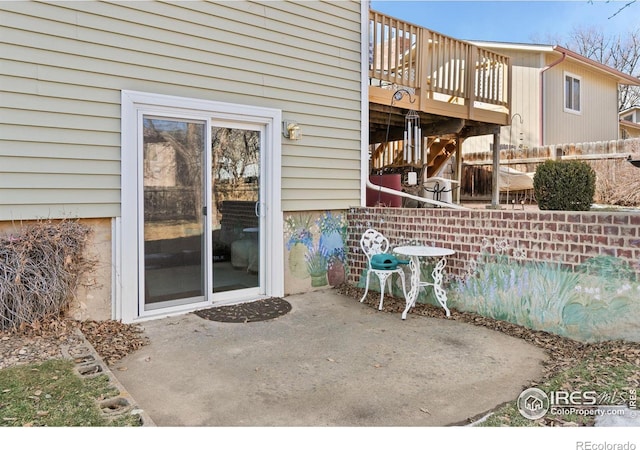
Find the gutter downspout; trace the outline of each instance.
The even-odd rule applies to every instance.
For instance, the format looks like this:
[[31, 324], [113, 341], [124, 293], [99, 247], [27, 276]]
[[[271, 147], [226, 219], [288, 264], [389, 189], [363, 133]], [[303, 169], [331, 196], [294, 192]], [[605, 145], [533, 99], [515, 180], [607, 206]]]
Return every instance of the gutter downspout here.
[[563, 62], [567, 56], [565, 52], [561, 50], [557, 50], [554, 46], [553, 50], [561, 53], [562, 55], [559, 59], [548, 65], [543, 68], [540, 73], [540, 133], [539, 140], [540, 138], [539, 146], [544, 146], [544, 86], [544, 73], [550, 69]]
[[461, 206], [457, 204], [449, 203], [439, 201], [417, 196], [378, 185], [372, 183], [367, 176], [366, 182], [366, 186], [371, 189], [385, 193], [418, 201], [442, 207], [463, 210], [468, 210], [468, 208]]

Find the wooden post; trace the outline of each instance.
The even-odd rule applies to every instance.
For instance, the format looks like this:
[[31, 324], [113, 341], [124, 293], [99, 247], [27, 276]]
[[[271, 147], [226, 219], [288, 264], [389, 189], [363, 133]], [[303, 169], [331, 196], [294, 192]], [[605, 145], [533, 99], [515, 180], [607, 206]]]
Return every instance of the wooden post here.
[[430, 49], [429, 40], [430, 30], [419, 28], [417, 32], [418, 34], [418, 38], [416, 44], [416, 100], [418, 104], [413, 108], [422, 112], [426, 107], [427, 100], [431, 95], [429, 92], [429, 86], [427, 77], [430, 76], [428, 68], [428, 59], [430, 56], [428, 53]]
[[499, 179], [500, 157], [500, 133], [499, 128], [493, 135], [493, 162], [492, 185], [492, 196], [491, 209], [500, 209], [500, 192]]
[[465, 99], [465, 103], [467, 107], [467, 119], [474, 119], [474, 112], [476, 96], [476, 89], [477, 75], [476, 73], [478, 69], [477, 65], [478, 59], [478, 48], [472, 45], [468, 45], [467, 52], [467, 58], [465, 72], [465, 92], [467, 96]]
[[462, 147], [464, 138], [461, 138], [459, 132], [456, 136], [456, 156], [455, 179], [457, 182], [452, 185], [453, 190], [452, 195], [453, 202], [459, 204], [461, 199], [462, 179]]

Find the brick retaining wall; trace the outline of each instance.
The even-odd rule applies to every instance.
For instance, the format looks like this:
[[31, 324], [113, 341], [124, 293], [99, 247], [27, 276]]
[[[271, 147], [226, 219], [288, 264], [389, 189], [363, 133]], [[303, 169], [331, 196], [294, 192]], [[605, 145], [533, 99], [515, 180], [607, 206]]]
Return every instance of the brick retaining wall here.
[[366, 266], [366, 261], [360, 249], [359, 239], [363, 231], [370, 226], [387, 235], [392, 247], [414, 243], [448, 247], [458, 252], [448, 259], [447, 270], [451, 275], [463, 275], [469, 261], [477, 257], [483, 248], [483, 237], [491, 242], [504, 241], [512, 248], [519, 248], [523, 261], [557, 262], [572, 269], [594, 256], [603, 255], [615, 256], [629, 263], [640, 281], [640, 212], [584, 212], [489, 210], [452, 210], [436, 208], [418, 208], [414, 209], [374, 207], [367, 208], [359, 207], [350, 209], [348, 213], [348, 259], [349, 271], [347, 281], [351, 284], [357, 284], [361, 273]]

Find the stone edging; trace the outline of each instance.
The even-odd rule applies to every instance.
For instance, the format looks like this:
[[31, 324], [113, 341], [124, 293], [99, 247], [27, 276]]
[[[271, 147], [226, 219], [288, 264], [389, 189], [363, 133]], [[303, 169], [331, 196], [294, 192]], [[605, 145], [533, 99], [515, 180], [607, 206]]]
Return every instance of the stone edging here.
[[87, 340], [81, 331], [77, 330], [77, 334], [82, 343], [71, 347], [64, 345], [61, 349], [63, 357], [73, 360], [75, 363], [75, 370], [82, 377], [91, 377], [105, 374], [104, 375], [108, 376], [110, 384], [118, 390], [118, 394], [114, 397], [109, 398], [99, 401], [99, 406], [103, 414], [108, 417], [111, 417], [128, 414], [139, 416], [143, 427], [155, 427], [156, 425], [150, 417], [143, 409], [139, 408], [132, 396], [126, 391], [93, 347]]

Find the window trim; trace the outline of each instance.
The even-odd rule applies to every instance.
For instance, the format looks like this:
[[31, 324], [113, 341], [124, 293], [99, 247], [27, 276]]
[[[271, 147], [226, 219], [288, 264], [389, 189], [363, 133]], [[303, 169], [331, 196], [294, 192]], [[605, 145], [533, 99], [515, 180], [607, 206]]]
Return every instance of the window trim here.
[[[568, 113], [580, 115], [582, 112], [583, 97], [582, 90], [582, 77], [566, 71], [563, 74], [563, 110]], [[567, 102], [569, 93], [567, 89], [567, 78], [570, 78], [572, 82], [572, 86], [574, 80], [578, 81], [579, 85], [578, 100], [579, 105], [577, 109], [573, 107], [573, 98], [571, 98], [571, 107], [567, 107]]]

